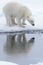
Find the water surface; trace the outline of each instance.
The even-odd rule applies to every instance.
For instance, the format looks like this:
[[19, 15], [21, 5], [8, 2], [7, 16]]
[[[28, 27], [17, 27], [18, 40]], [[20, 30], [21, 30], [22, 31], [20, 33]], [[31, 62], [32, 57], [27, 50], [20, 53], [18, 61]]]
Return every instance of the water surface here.
[[20, 65], [29, 65], [31, 63], [35, 63], [43, 61], [43, 34], [32, 34], [23, 33], [19, 34], [13, 34], [15, 35], [9, 34], [0, 34], [0, 60], [4, 60], [2, 61], [6, 60], [4, 61], [14, 62]]

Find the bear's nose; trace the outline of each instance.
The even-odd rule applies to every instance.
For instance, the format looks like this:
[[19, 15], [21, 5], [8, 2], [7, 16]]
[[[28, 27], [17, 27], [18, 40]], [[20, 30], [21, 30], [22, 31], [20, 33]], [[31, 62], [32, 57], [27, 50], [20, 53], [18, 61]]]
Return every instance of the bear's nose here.
[[31, 39], [36, 39], [34, 37]]
[[36, 24], [31, 24], [34, 26]]

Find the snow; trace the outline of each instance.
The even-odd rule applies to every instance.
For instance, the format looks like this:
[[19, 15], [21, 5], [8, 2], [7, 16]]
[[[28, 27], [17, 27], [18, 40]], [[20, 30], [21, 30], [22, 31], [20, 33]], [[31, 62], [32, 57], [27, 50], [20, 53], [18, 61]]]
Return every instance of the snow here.
[[40, 62], [36, 64], [29, 64], [32, 65], [43, 65], [43, 62]]
[[17, 65], [19, 64], [8, 62], [4, 61], [0, 61], [0, 65]]

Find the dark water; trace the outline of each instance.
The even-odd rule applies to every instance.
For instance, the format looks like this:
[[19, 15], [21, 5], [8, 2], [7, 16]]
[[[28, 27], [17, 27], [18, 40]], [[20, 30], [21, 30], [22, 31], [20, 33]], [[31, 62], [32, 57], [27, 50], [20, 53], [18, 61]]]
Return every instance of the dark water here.
[[10, 62], [14, 62], [20, 65], [28, 65], [32, 63], [35, 63], [43, 61], [43, 34], [32, 34], [23, 33], [19, 34], [13, 34], [15, 35], [7, 34], [0, 34], [0, 60], [9, 61]]

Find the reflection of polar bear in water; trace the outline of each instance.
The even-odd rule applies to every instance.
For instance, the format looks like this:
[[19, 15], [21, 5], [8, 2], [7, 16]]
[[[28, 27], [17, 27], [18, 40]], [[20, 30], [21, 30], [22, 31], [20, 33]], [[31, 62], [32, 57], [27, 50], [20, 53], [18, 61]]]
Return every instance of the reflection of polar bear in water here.
[[25, 20], [28, 20], [31, 25], [34, 26], [34, 22], [31, 17], [32, 17], [32, 13], [31, 12], [29, 8], [28, 10], [28, 8], [17, 3], [11, 3], [7, 4], [5, 7], [4, 5], [3, 11], [5, 15], [7, 20], [7, 24], [10, 26], [12, 26], [14, 23], [16, 25], [15, 19], [16, 19], [18, 23], [17, 24], [21, 26], [24, 25], [25, 25]]
[[4, 51], [6, 51], [8, 53], [13, 54], [14, 53], [15, 54], [22, 53], [26, 52], [25, 53], [30, 51], [31, 50], [35, 40], [35, 38], [33, 37], [29, 39], [27, 39], [27, 37], [25, 33], [21, 33], [19, 34], [11, 35], [7, 35], [7, 38], [6, 43], [4, 47]]

